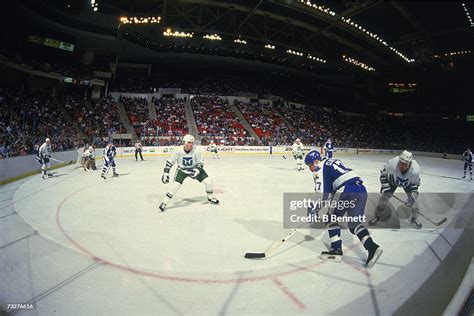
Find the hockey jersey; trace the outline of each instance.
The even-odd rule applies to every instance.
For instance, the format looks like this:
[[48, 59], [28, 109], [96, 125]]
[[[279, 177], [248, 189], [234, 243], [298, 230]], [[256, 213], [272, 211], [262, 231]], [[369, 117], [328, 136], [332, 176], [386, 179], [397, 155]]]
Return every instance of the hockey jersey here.
[[467, 150], [463, 153], [463, 160], [468, 163], [471, 164], [472, 162], [472, 152]]
[[415, 160], [412, 161], [410, 167], [406, 172], [402, 173], [398, 166], [399, 160], [398, 156], [389, 160], [383, 167], [381, 171], [382, 174], [387, 174], [390, 184], [393, 185], [414, 191], [416, 191], [420, 185], [421, 180], [420, 177], [420, 168], [418, 164]]
[[301, 142], [300, 144], [295, 143], [292, 145], [292, 149], [293, 155], [301, 155], [303, 154], [304, 146]]
[[174, 152], [168, 161], [167, 165], [173, 165], [178, 163], [178, 168], [182, 170], [191, 170], [199, 166], [203, 166], [204, 161], [201, 149], [196, 146], [192, 147], [191, 151], [187, 152], [185, 151], [183, 146]]
[[111, 147], [105, 147], [103, 151], [103, 157], [104, 157], [110, 160], [114, 158], [116, 155], [116, 148], [113, 144]]
[[315, 191], [318, 192], [323, 193], [323, 199], [327, 199], [330, 193], [335, 193], [339, 189], [349, 184], [358, 182], [361, 183], [363, 182], [359, 175], [358, 175], [351, 169], [344, 166], [342, 162], [338, 159], [323, 159], [317, 169], [314, 175], [315, 187]]
[[41, 158], [50, 158], [52, 153], [51, 146], [51, 144], [47, 144], [46, 142], [42, 144], [38, 151], [38, 156]]

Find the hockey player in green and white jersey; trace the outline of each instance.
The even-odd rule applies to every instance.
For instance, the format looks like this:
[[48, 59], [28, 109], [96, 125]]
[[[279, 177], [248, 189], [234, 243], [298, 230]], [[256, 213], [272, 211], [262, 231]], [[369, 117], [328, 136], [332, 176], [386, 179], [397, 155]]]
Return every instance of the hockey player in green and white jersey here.
[[297, 165], [297, 170], [299, 171], [303, 170], [302, 161], [303, 161], [304, 153], [304, 146], [301, 142], [299, 138], [297, 138], [292, 146], [292, 150], [293, 156], [296, 161]]
[[219, 204], [219, 200], [213, 197], [213, 182], [208, 176], [204, 169], [204, 162], [202, 152], [198, 147], [194, 145], [194, 137], [188, 134], [183, 137], [183, 147], [174, 152], [171, 157], [167, 160], [162, 177], [162, 182], [165, 184], [169, 183], [170, 178], [169, 173], [174, 164], [178, 163], [178, 166], [174, 177], [174, 181], [171, 185], [159, 207], [159, 209], [163, 212], [169, 202], [179, 190], [185, 179], [189, 177], [203, 183], [205, 187], [208, 201], [213, 204]]
[[211, 152], [213, 160], [214, 159], [220, 159], [218, 152], [218, 148], [216, 144], [211, 140], [209, 145], [208, 146], [209, 151]]

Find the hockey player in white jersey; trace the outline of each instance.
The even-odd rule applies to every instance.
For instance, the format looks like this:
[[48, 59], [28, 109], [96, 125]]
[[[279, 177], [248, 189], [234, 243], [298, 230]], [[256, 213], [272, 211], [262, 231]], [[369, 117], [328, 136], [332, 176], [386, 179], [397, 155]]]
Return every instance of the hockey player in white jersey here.
[[213, 142], [215, 141], [211, 140], [209, 145], [208, 146], [209, 151], [211, 152], [213, 160], [214, 159], [220, 159], [218, 152], [218, 150], [217, 145]]
[[407, 200], [404, 204], [411, 208], [412, 214], [411, 223], [415, 225], [417, 228], [421, 228], [422, 224], [417, 221], [418, 211], [417, 199], [419, 194], [418, 189], [421, 183], [420, 174], [420, 167], [413, 157], [412, 153], [406, 150], [404, 150], [400, 155], [391, 159], [385, 164], [380, 172], [381, 191], [382, 195], [378, 202], [376, 210], [375, 217], [369, 221], [369, 225], [372, 226], [378, 222], [389, 200], [397, 188], [399, 187], [403, 188], [407, 195]]
[[84, 166], [84, 171], [88, 171], [95, 170], [95, 154], [94, 150], [92, 146], [89, 146], [87, 150], [84, 151], [84, 153], [82, 153], [83, 161], [84, 161], [83, 168]]
[[299, 138], [297, 138], [292, 146], [292, 150], [293, 156], [296, 161], [297, 165], [297, 170], [299, 171], [303, 170], [302, 162], [304, 154], [304, 146], [301, 142]]
[[213, 197], [213, 182], [208, 176], [204, 169], [204, 162], [202, 152], [197, 146], [194, 146], [194, 137], [188, 134], [183, 137], [183, 146], [173, 153], [171, 157], [167, 160], [162, 177], [162, 182], [165, 184], [169, 183], [170, 178], [169, 173], [174, 164], [178, 163], [178, 166], [174, 177], [174, 181], [171, 185], [159, 207], [159, 209], [163, 212], [170, 201], [179, 190], [185, 179], [189, 177], [204, 184], [206, 191], [208, 201], [212, 204], [219, 204], [219, 200]]
[[52, 154], [51, 143], [50, 139], [46, 138], [44, 143], [42, 144], [38, 150], [37, 156], [36, 159], [41, 166], [42, 174], [42, 178], [45, 180], [46, 176], [50, 177], [54, 176], [50, 173], [51, 166], [50, 159]]

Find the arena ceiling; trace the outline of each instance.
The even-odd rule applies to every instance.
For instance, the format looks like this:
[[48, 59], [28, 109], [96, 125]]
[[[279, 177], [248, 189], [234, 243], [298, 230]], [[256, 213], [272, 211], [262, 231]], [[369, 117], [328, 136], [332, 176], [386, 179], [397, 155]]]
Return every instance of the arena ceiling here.
[[[274, 0], [240, 0], [235, 1], [207, 0], [44, 0], [24, 0], [25, 4], [44, 13], [48, 8], [82, 22], [75, 27], [89, 27], [95, 23], [94, 30], [134, 42], [156, 51], [194, 52], [259, 60], [307, 69], [347, 69], [370, 73], [373, 68], [374, 72], [413, 69], [430, 63], [445, 64], [456, 58], [472, 58], [471, 51], [474, 41], [474, 26], [470, 14], [474, 14], [474, 2], [400, 2], [344, 0], [340, 1]], [[120, 17], [144, 19], [151, 17], [160, 17], [159, 23], [120, 23]], [[193, 34], [193, 38], [164, 36], [166, 30]], [[222, 40], [211, 40], [202, 37], [216, 34]]]

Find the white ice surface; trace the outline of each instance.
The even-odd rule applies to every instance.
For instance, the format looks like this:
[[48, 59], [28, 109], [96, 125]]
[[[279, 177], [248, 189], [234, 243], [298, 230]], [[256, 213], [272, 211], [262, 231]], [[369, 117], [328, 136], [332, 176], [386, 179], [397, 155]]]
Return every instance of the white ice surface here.
[[[88, 173], [68, 167], [57, 170], [55, 178], [44, 180], [38, 175], [0, 187], [0, 304], [34, 302], [35, 309], [20, 314], [56, 315], [204, 314], [255, 314], [268, 313], [276, 314], [305, 313], [310, 314], [391, 313], [415, 292], [449, 252], [461, 233], [462, 229], [416, 230], [370, 230], [373, 237], [385, 252], [372, 270], [364, 269], [366, 253], [357, 238], [343, 230], [344, 258], [342, 263], [323, 262], [317, 257], [329, 242], [326, 230], [300, 230], [272, 257], [265, 260], [249, 260], [242, 257], [248, 251], [263, 251], [290, 231], [282, 226], [283, 192], [312, 192], [313, 181], [309, 170], [298, 172], [294, 161], [288, 157], [259, 155], [223, 156], [221, 160], [206, 159], [206, 171], [214, 181], [215, 196], [221, 201], [220, 205], [208, 205], [203, 185], [188, 178], [163, 214], [157, 208], [168, 187], [160, 181], [166, 157], [146, 157], [146, 162], [135, 162], [134, 158], [117, 158], [118, 178], [101, 179], [98, 171]], [[474, 183], [462, 179], [462, 162], [430, 158], [418, 158], [422, 171], [421, 192], [473, 193]], [[343, 162], [361, 175], [369, 192], [379, 192], [379, 168], [390, 156], [342, 156]], [[458, 195], [450, 201], [447, 228], [459, 219], [455, 210], [464, 207], [463, 195]], [[369, 296], [365, 305], [354, 301]]]

